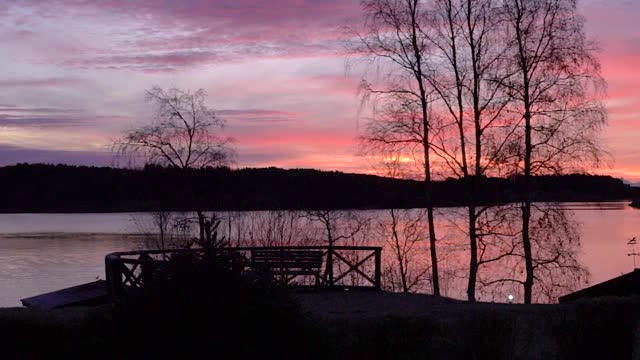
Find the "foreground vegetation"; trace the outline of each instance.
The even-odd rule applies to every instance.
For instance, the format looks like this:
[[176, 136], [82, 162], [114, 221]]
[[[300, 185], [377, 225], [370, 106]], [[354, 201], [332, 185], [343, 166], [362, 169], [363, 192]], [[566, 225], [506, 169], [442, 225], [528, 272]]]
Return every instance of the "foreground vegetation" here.
[[638, 321], [638, 300], [613, 299], [564, 306], [558, 305], [531, 306], [519, 305], [493, 307], [480, 304], [447, 305], [430, 315], [406, 317], [390, 317], [353, 320], [317, 320], [312, 316], [292, 309], [288, 312], [279, 312], [280, 305], [266, 306], [256, 299], [230, 308], [209, 307], [205, 309], [193, 304], [169, 313], [143, 312], [126, 319], [111, 306], [43, 311], [15, 308], [0, 309], [0, 334], [4, 340], [3, 353], [17, 359], [24, 358], [34, 359], [66, 357], [79, 358], [270, 358], [291, 359], [295, 358], [382, 359], [576, 359], [596, 358], [629, 359], [640, 350], [640, 345], [634, 336]]
[[565, 305], [528, 305], [451, 303], [434, 305], [433, 309], [419, 315], [362, 317], [345, 315], [333, 318], [297, 303], [295, 294], [271, 287], [259, 280], [242, 277], [218, 266], [196, 263], [177, 267], [168, 280], [160, 281], [138, 293], [131, 293], [116, 304], [90, 308], [74, 308], [46, 311], [14, 308], [0, 309], [0, 334], [3, 340], [3, 354], [10, 354], [9, 358], [197, 358], [254, 359], [258, 358], [299, 359], [425, 359], [528, 359], [629, 358], [640, 349], [640, 344], [634, 336], [638, 325], [640, 300], [636, 298], [608, 298]]
[[609, 298], [598, 301], [584, 302], [571, 305], [541, 305], [451, 304], [436, 307], [430, 314], [408, 317], [393, 317], [364, 319], [356, 322], [345, 321], [334, 324], [339, 340], [334, 348], [340, 358], [393, 359], [397, 358], [410, 359], [609, 359], [628, 359], [638, 352], [638, 341], [634, 338], [638, 321], [637, 300]]

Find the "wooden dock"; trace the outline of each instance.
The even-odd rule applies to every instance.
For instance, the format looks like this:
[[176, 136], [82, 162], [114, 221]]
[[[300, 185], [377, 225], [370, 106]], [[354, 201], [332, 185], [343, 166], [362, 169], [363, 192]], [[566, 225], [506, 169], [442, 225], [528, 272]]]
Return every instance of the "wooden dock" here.
[[92, 282], [67, 288], [35, 296], [27, 298], [21, 300], [23, 306], [38, 309], [53, 309], [72, 306], [89, 305], [96, 305], [108, 302], [109, 300], [105, 279]]
[[[242, 272], [250, 272], [262, 271], [266, 268], [279, 285], [301, 287], [320, 287], [327, 289], [381, 290], [381, 274], [382, 270], [381, 259], [382, 247], [360, 246], [276, 246], [272, 247], [235, 247], [215, 249], [226, 259], [234, 259], [229, 264]], [[177, 255], [183, 256], [188, 255], [199, 257], [203, 256], [203, 249], [169, 249], [165, 250], [145, 250], [113, 253], [106, 256], [105, 261], [107, 288], [110, 298], [115, 299], [122, 295], [127, 289], [143, 287], [145, 282], [166, 267], [167, 259]], [[268, 258], [263, 257], [269, 252]]]
[[[285, 246], [283, 247], [240, 247], [216, 249], [218, 256], [229, 261], [229, 265], [242, 272], [255, 273], [260, 272], [268, 275], [273, 283], [280, 286], [323, 288], [328, 289], [381, 290], [381, 247], [355, 246]], [[24, 306], [39, 309], [53, 309], [74, 306], [104, 304], [116, 299], [128, 289], [142, 287], [149, 281], [163, 274], [172, 255], [203, 257], [203, 249], [171, 249], [169, 250], [146, 250], [112, 253], [105, 257], [106, 280], [100, 280], [47, 293], [20, 300]]]

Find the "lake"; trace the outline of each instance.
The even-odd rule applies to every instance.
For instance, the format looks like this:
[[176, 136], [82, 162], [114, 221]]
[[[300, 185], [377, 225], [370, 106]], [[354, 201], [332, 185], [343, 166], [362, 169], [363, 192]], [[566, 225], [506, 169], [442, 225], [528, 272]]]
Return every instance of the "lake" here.
[[[0, 306], [21, 306], [19, 299], [95, 280], [104, 278], [104, 256], [111, 252], [139, 249], [145, 246], [142, 240], [153, 228], [146, 213], [109, 213], [105, 214], [0, 214]], [[640, 210], [630, 208], [627, 202], [609, 202], [605, 203], [566, 203], [561, 205], [571, 212], [581, 235], [580, 261], [591, 272], [590, 283], [594, 284], [633, 270], [633, 258], [629, 256], [628, 240], [633, 237], [640, 237]], [[271, 219], [267, 219], [259, 212], [231, 213], [229, 223], [221, 227], [230, 239], [262, 236], [255, 229]], [[438, 229], [442, 229], [438, 235], [454, 244], [461, 235], [450, 229], [443, 218], [455, 218], [459, 216], [456, 209], [438, 209]], [[353, 211], [360, 218], [383, 218], [388, 213], [384, 210]], [[302, 225], [306, 234], [317, 237], [320, 230], [316, 224], [313, 231], [309, 230], [313, 222], [307, 219]], [[383, 242], [373, 228], [367, 236], [370, 242]], [[451, 288], [447, 295], [461, 297], [465, 293]], [[457, 246], [465, 246], [464, 237]]]

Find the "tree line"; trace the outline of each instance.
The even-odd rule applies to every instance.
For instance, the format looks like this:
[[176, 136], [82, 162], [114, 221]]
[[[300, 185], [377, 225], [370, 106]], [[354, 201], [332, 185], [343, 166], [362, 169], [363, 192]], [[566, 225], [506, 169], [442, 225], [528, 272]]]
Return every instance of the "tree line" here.
[[[0, 212], [104, 212], [119, 211], [194, 210], [199, 206], [206, 210], [255, 210], [360, 209], [423, 208], [424, 200], [421, 182], [367, 175], [305, 169], [254, 168], [232, 169], [226, 167], [193, 169], [193, 180], [187, 180], [179, 169], [148, 165], [141, 169], [37, 164], [20, 164], [13, 166], [0, 167]], [[535, 176], [533, 201], [603, 201], [629, 199], [638, 194], [638, 190], [613, 177], [574, 174], [562, 176]], [[515, 201], [523, 185], [521, 178], [483, 178], [482, 193], [486, 204], [502, 204]], [[433, 182], [435, 206], [464, 206], [467, 200], [465, 179], [449, 179]], [[196, 200], [191, 195], [195, 188], [199, 196]]]

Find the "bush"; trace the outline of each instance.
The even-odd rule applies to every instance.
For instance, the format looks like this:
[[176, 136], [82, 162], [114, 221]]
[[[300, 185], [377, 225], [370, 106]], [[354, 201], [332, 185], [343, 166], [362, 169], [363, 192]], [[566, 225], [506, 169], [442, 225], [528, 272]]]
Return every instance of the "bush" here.
[[318, 333], [296, 303], [286, 294], [275, 288], [265, 285], [256, 285], [245, 277], [214, 260], [199, 260], [185, 257], [172, 260], [166, 276], [135, 292], [129, 293], [119, 304], [116, 315], [119, 343], [123, 344], [122, 351], [124, 355], [160, 358], [196, 358], [200, 357], [233, 359], [258, 358], [312, 358], [321, 354]]

